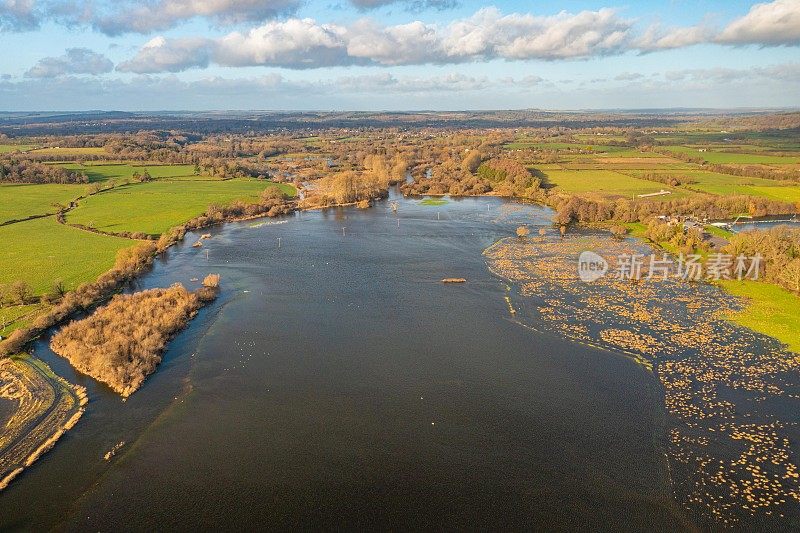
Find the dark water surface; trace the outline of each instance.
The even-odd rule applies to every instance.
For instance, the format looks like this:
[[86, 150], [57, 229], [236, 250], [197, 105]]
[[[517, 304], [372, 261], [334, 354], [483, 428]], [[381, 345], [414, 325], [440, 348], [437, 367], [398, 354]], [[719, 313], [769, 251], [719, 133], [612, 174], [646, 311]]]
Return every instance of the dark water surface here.
[[[467, 199], [436, 207], [401, 199], [397, 217], [385, 203], [369, 210], [350, 209], [303, 213], [282, 224], [239, 223], [217, 228], [203, 250], [193, 249], [191, 235], [139, 282], [137, 288], [164, 286], [220, 272], [224, 291], [171, 345], [159, 370], [126, 402], [93, 380], [79, 375], [47, 348], [47, 338], [36, 345], [36, 353], [68, 380], [88, 386], [91, 402], [79, 424], [0, 496], [0, 527], [112, 530], [188, 528], [487, 528], [575, 527], [679, 529], [684, 522], [672, 503], [665, 457], [662, 397], [656, 378], [630, 360], [521, 327], [508, 319], [505, 283], [489, 274], [481, 251], [525, 222], [548, 226], [551, 213], [543, 208], [513, 204], [495, 199]], [[442, 285], [443, 277], [467, 277], [465, 285]], [[109, 462], [102, 456], [121, 440], [126, 443]]]

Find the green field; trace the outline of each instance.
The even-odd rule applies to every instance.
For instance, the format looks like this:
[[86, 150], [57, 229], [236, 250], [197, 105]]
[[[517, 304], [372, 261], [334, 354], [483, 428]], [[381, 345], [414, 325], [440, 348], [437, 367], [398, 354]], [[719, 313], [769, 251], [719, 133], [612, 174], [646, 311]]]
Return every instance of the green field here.
[[544, 174], [548, 183], [566, 192], [580, 195], [597, 194], [604, 196], [619, 196], [632, 197], [636, 195], [652, 193], [662, 190], [669, 190], [673, 194], [655, 197], [659, 199], [673, 199], [687, 194], [663, 184], [640, 179], [616, 172], [607, 170], [545, 170]]
[[42, 308], [41, 303], [21, 306], [15, 305], [12, 306], [0, 307], [0, 337], [7, 337], [12, 331], [25, 327], [30, 324]]
[[732, 322], [776, 338], [789, 346], [791, 350], [800, 353], [800, 298], [790, 292], [775, 285], [754, 281], [721, 281], [721, 286], [727, 291], [737, 296], [748, 300], [748, 306], [741, 311], [733, 313], [729, 318]]
[[8, 283], [21, 279], [29, 283], [37, 294], [49, 291], [54, 279], [62, 279], [69, 290], [83, 282], [92, 281], [113, 266], [117, 251], [133, 245], [134, 241], [117, 237], [100, 235], [59, 224], [53, 216], [0, 227], [0, 241], [3, 245], [3, 254], [0, 254], [0, 283]]
[[0, 154], [10, 153], [20, 151], [24, 151], [33, 149], [36, 145], [16, 144], [0, 144]]
[[448, 202], [447, 200], [440, 198], [427, 198], [419, 202], [420, 205], [431, 206], [439, 206], [447, 204]]
[[87, 175], [91, 182], [101, 182], [113, 179], [124, 179], [131, 178], [135, 171], [142, 175], [145, 170], [154, 178], [194, 177], [194, 165], [144, 165], [116, 164], [94, 165], [91, 164], [83, 165], [73, 163], [60, 165], [67, 169], [79, 171]]
[[[760, 197], [789, 202], [800, 202], [800, 185], [786, 185], [777, 181], [763, 178], [734, 176], [699, 170], [687, 170], [658, 169], [650, 171], [659, 174], [673, 174], [690, 177], [695, 183], [683, 184], [684, 188], [695, 191], [718, 195], [744, 195]], [[645, 172], [631, 171], [632, 176], [640, 176]]]
[[232, 179], [223, 181], [177, 181], [167, 180], [121, 186], [109, 191], [103, 192], [81, 201], [80, 205], [68, 214], [67, 221], [73, 224], [79, 224], [110, 232], [142, 232], [150, 234], [160, 234], [172, 227], [183, 223], [204, 212], [210, 204], [226, 204], [238, 199], [254, 201], [267, 187], [278, 186], [287, 194], [295, 195], [295, 189], [291, 185], [278, 184], [256, 179]]
[[52, 204], [57, 203], [63, 205], [87, 192], [88, 185], [35, 184], [0, 184], [0, 224], [12, 220], [21, 220], [36, 215], [57, 213], [57, 208]]
[[678, 153], [682, 153], [701, 158], [710, 163], [721, 164], [762, 164], [766, 165], [795, 164], [800, 163], [800, 156], [795, 155], [791, 156], [767, 155], [718, 151], [711, 149], [705, 152], [699, 152], [699, 147], [673, 146], [666, 146], [665, 149]]
[[796, 202], [800, 201], [800, 185], [782, 185], [778, 182], [769, 179], [732, 176], [707, 172], [691, 172], [685, 174], [690, 176], [698, 182], [685, 186], [693, 190], [719, 195], [744, 195], [762, 197], [781, 201]]

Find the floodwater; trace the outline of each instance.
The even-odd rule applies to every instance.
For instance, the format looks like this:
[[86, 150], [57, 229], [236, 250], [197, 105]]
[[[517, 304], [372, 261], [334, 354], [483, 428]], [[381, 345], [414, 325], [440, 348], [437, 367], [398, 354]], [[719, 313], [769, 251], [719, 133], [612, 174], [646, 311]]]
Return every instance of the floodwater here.
[[[158, 371], [126, 403], [102, 385], [76, 373], [40, 340], [34, 351], [66, 379], [87, 386], [90, 402], [82, 419], [58, 444], [0, 495], [0, 527], [112, 530], [190, 528], [460, 528], [526, 528], [681, 529], [687, 524], [672, 499], [667, 462], [663, 394], [656, 377], [630, 359], [519, 326], [509, 318], [506, 284], [488, 271], [482, 251], [523, 224], [550, 226], [550, 210], [484, 198], [451, 201], [443, 205], [421, 205], [418, 200], [395, 198], [400, 204], [396, 215], [387, 201], [370, 210], [342, 209], [297, 214], [280, 224], [273, 220], [228, 224], [215, 230], [203, 249], [192, 248], [190, 235], [137, 283], [137, 289], [168, 285], [220, 272], [223, 294], [172, 342]], [[465, 277], [467, 284], [442, 285], [444, 277]], [[103, 456], [122, 441], [123, 445], [109, 461]]]

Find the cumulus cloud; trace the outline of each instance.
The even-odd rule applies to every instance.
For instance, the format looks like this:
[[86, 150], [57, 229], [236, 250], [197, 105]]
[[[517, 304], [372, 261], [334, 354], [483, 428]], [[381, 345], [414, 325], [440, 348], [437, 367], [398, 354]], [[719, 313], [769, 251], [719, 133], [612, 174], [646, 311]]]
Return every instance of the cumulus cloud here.
[[37, 28], [44, 21], [50, 20], [67, 26], [90, 27], [108, 35], [118, 35], [126, 33], [148, 33], [169, 29], [183, 22], [198, 18], [203, 18], [221, 26], [243, 23], [259, 23], [276, 17], [294, 13], [301, 4], [303, 0], [0, 0], [0, 31], [24, 31]]
[[40, 60], [24, 74], [29, 78], [52, 78], [76, 74], [85, 74], [98, 75], [112, 71], [114, 66], [112, 62], [103, 55], [86, 48], [71, 48], [66, 50], [65, 55], [57, 57], [47, 57]]
[[145, 44], [139, 51], [135, 57], [118, 65], [116, 70], [124, 72], [144, 73], [165, 72], [180, 72], [194, 67], [203, 68], [208, 66], [213, 48], [211, 40], [201, 38], [183, 38], [167, 40], [163, 37], [156, 37]]
[[765, 46], [796, 45], [800, 44], [800, 0], [776, 0], [770, 3], [762, 3], [754, 5], [746, 15], [730, 23], [716, 38], [717, 42], [729, 44], [755, 44]]
[[643, 52], [680, 48], [708, 42], [713, 39], [715, 33], [713, 29], [704, 25], [700, 25], [681, 28], [672, 28], [665, 30], [657, 24], [651, 26], [638, 38], [633, 43], [636, 48]]
[[35, 0], [0, 0], [0, 31], [23, 31], [38, 28], [40, 15], [36, 9]]
[[418, 21], [407, 24], [386, 27], [382, 27], [371, 21], [363, 20], [346, 29], [344, 36], [347, 42], [347, 52], [350, 57], [383, 65], [398, 65], [442, 62], [445, 56], [441, 44], [441, 36], [436, 26], [428, 25]]
[[121, 64], [119, 69], [141, 73], [172, 72], [209, 65], [209, 61], [224, 66], [273, 66], [298, 69], [359, 64], [392, 66], [398, 65], [443, 64], [495, 59], [519, 60], [524, 59], [577, 59], [623, 52], [633, 23], [620, 19], [613, 10], [587, 11], [572, 15], [564, 12], [550, 18], [520, 14], [502, 15], [494, 7], [478, 11], [471, 17], [443, 26], [418, 21], [392, 26], [383, 26], [370, 19], [361, 19], [350, 25], [322, 24], [308, 18], [266, 23], [245, 33], [235, 32], [218, 39], [167, 39], [160, 37], [144, 46], [131, 61]]
[[488, 58], [500, 57], [507, 59], [550, 59], [581, 58], [614, 53], [623, 49], [632, 27], [632, 22], [620, 19], [614, 10], [605, 8], [595, 11], [585, 11], [575, 14], [562, 12], [554, 16], [536, 16], [528, 14], [511, 14], [503, 16], [496, 8], [483, 8], [469, 18], [451, 23], [444, 33], [443, 45], [448, 57], [467, 57], [482, 56]]
[[214, 41], [214, 61], [219, 64], [229, 66], [268, 65], [299, 69], [348, 64], [352, 64], [355, 60], [347, 56], [345, 36], [346, 28], [336, 25], [319, 24], [311, 19], [290, 19], [284, 22], [270, 22], [244, 33], [236, 32]]
[[161, 0], [145, 2], [128, 0], [114, 1], [110, 6], [96, 8], [93, 13], [91, 22], [94, 27], [106, 34], [113, 35], [132, 32], [139, 33], [148, 33], [170, 28], [181, 22], [198, 17], [206, 18], [220, 25], [226, 25], [247, 22], [260, 22], [281, 15], [293, 13], [299, 6], [302, 0]]

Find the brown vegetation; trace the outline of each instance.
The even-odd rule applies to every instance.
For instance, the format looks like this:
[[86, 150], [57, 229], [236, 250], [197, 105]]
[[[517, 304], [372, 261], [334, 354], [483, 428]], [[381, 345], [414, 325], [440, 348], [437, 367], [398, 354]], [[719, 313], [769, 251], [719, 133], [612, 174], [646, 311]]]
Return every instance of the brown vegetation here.
[[729, 243], [724, 251], [735, 256], [742, 255], [749, 257], [753, 257], [757, 254], [763, 258], [763, 279], [775, 283], [787, 289], [800, 294], [800, 229], [796, 229], [785, 226], [778, 226], [765, 231], [749, 231], [736, 234], [730, 237]]
[[579, 223], [589, 223], [610, 221], [627, 222], [644, 222], [655, 216], [667, 214], [672, 215], [690, 215], [702, 218], [724, 218], [740, 213], [747, 213], [753, 216], [760, 216], [793, 213], [797, 208], [791, 203], [750, 196], [726, 196], [722, 197], [706, 195], [663, 201], [619, 199], [615, 200], [597, 200], [567, 195], [549, 196], [548, 203], [556, 209], [556, 222], [560, 224]]
[[[107, 384], [115, 391], [126, 397], [136, 391], [161, 361], [161, 353], [171, 337], [185, 326], [203, 304], [204, 299], [188, 291], [179, 283], [167, 289], [152, 289], [129, 295], [117, 295], [105, 306], [98, 309], [88, 318], [68, 324], [55, 335], [51, 342], [52, 349], [61, 356], [66, 357], [75, 368]], [[218, 277], [213, 281], [218, 284]]]
[[61, 167], [14, 159], [9, 161], [0, 161], [0, 183], [24, 183], [37, 184], [50, 183], [65, 184], [88, 183], [88, 177], [82, 173], [68, 170]]

